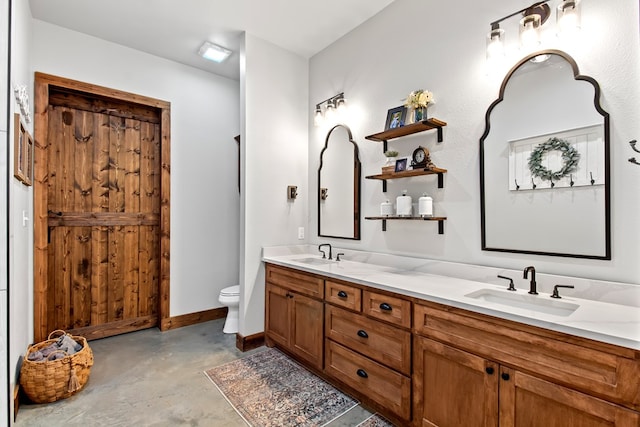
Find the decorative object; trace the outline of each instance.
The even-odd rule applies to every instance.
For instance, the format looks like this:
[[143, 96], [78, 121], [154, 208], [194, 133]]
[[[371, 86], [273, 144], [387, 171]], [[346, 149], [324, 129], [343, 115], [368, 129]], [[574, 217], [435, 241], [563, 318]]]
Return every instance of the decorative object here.
[[412, 169], [426, 169], [430, 170], [434, 168], [435, 164], [431, 160], [429, 150], [424, 147], [420, 146], [415, 149], [412, 155], [411, 164]]
[[28, 152], [28, 139], [26, 130], [20, 119], [20, 114], [15, 112], [14, 117], [14, 177], [26, 185], [30, 185], [31, 183], [27, 174], [29, 169], [28, 164], [28, 159], [32, 158]]
[[427, 118], [427, 108], [430, 104], [435, 102], [433, 95], [429, 90], [420, 89], [411, 92], [407, 97], [404, 105], [408, 107], [413, 109], [413, 122], [419, 122]]
[[[639, 151], [636, 147], [637, 140], [631, 140], [629, 143], [631, 147], [634, 152], [640, 153], [640, 149]], [[632, 157], [628, 159], [629, 162], [638, 165], [640, 165], [640, 162], [637, 161], [635, 157]]]
[[29, 99], [26, 85], [15, 85], [14, 88], [14, 94], [17, 102], [19, 106], [21, 112], [25, 119], [26, 124], [31, 122]]
[[[548, 4], [550, 0], [537, 2], [525, 8], [516, 11], [490, 23], [491, 30], [486, 39], [486, 55], [489, 63], [502, 59], [505, 55], [505, 30], [500, 27], [500, 23], [515, 16], [523, 16], [519, 22], [519, 38], [521, 48], [527, 50], [535, 49], [540, 43], [542, 26], [547, 22], [551, 11]], [[563, 37], [574, 35], [579, 30], [581, 25], [580, 0], [561, 0], [556, 11], [556, 34]], [[543, 57], [533, 59], [540, 61], [547, 59]]]
[[310, 372], [276, 349], [268, 349], [234, 361], [205, 371], [205, 373], [244, 420], [251, 426], [322, 426], [356, 406], [357, 402]]
[[347, 108], [346, 100], [343, 92], [341, 92], [316, 104], [314, 116], [314, 126], [318, 127], [326, 122], [330, 125], [337, 120], [342, 121], [346, 120]]
[[[548, 181], [557, 181], [575, 171], [577, 167], [580, 157], [579, 152], [565, 140], [556, 137], [552, 137], [545, 142], [539, 145], [532, 151], [528, 161], [529, 169], [532, 175]], [[542, 160], [545, 153], [556, 150], [562, 152], [562, 156], [563, 164], [560, 170], [552, 171], [542, 165]]]
[[423, 217], [433, 217], [433, 199], [424, 192], [423, 195], [419, 199], [418, 208], [418, 212], [419, 216]]
[[402, 195], [396, 198], [396, 204], [397, 216], [404, 217], [408, 217], [412, 215], [412, 197], [407, 194], [407, 190], [403, 190]]
[[380, 212], [381, 216], [392, 216], [393, 214], [393, 206], [389, 200], [385, 200], [387, 201], [381, 203], [380, 208]]
[[386, 162], [384, 166], [382, 168], [382, 173], [390, 173], [394, 172], [395, 168], [395, 162], [396, 158], [399, 154], [398, 151], [389, 150], [384, 153], [386, 158]]
[[404, 126], [407, 112], [405, 106], [400, 106], [388, 110], [385, 126], [385, 130], [393, 129], [398, 128]]
[[395, 165], [394, 172], [400, 172], [405, 171], [407, 167], [408, 160], [407, 158], [404, 158], [396, 160]]

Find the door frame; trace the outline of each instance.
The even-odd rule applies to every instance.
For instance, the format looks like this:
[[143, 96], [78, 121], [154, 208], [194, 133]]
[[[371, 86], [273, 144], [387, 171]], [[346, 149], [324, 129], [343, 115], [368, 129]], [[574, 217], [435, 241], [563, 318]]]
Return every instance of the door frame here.
[[[158, 255], [160, 262], [158, 300], [158, 327], [163, 331], [170, 328], [170, 168], [170, 102], [47, 74], [36, 71], [34, 82], [34, 181], [33, 185], [34, 233], [33, 259], [34, 263], [34, 338], [36, 342], [47, 339], [49, 333], [46, 329], [48, 273], [47, 269], [48, 255], [48, 227], [47, 154], [48, 112], [50, 87], [69, 89], [100, 98], [105, 98], [157, 108], [160, 113], [160, 165], [161, 169], [160, 188], [160, 246]], [[117, 327], [120, 332], [127, 332], [133, 329], [127, 329], [126, 321]], [[96, 336], [91, 338], [100, 338], [107, 335]]]

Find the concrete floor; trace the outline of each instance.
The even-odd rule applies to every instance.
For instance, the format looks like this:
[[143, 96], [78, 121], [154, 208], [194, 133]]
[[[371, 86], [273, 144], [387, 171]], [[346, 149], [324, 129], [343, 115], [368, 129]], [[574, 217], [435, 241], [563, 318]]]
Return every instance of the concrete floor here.
[[[265, 349], [264, 347], [243, 353], [235, 348], [235, 335], [222, 334], [224, 318], [161, 333], [157, 328], [89, 342], [95, 357], [89, 381], [83, 390], [70, 398], [49, 404], [22, 404], [16, 420], [16, 427], [39, 426], [45, 427], [72, 426], [197, 426], [243, 427], [247, 425], [202, 371]], [[359, 406], [331, 423], [330, 427], [348, 427], [355, 426], [370, 416], [370, 412]]]

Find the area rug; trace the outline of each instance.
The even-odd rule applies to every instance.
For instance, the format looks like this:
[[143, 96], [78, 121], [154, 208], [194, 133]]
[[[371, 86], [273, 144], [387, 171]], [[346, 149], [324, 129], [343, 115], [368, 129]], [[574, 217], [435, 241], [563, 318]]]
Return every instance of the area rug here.
[[216, 386], [233, 407], [250, 426], [258, 427], [285, 426], [316, 427], [324, 426], [354, 407], [358, 402], [341, 392], [276, 349], [267, 349], [247, 357], [205, 371], [206, 375]]
[[358, 425], [357, 427], [394, 427], [394, 424], [393, 424], [378, 414], [375, 414], [370, 417]]

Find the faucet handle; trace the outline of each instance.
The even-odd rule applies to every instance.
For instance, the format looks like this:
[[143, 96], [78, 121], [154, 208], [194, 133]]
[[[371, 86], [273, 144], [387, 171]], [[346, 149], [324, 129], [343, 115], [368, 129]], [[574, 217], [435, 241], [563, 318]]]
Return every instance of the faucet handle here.
[[322, 259], [325, 259], [326, 258], [326, 254], [325, 251], [324, 251], [320, 249], [319, 248], [319, 252], [323, 253], [322, 254]]
[[336, 261], [340, 261], [341, 260], [340, 257], [342, 254], [343, 256], [346, 254], [342, 253], [338, 253], [336, 256]]
[[509, 286], [507, 289], [509, 291], [515, 291], [517, 290], [514, 285], [513, 279], [512, 278], [500, 275], [497, 275], [498, 279], [499, 278], [505, 279], [510, 281]]
[[558, 288], [570, 288], [572, 289], [576, 287], [572, 285], [555, 285], [554, 288], [552, 295], [549, 297], [558, 299], [563, 298], [559, 295]]

